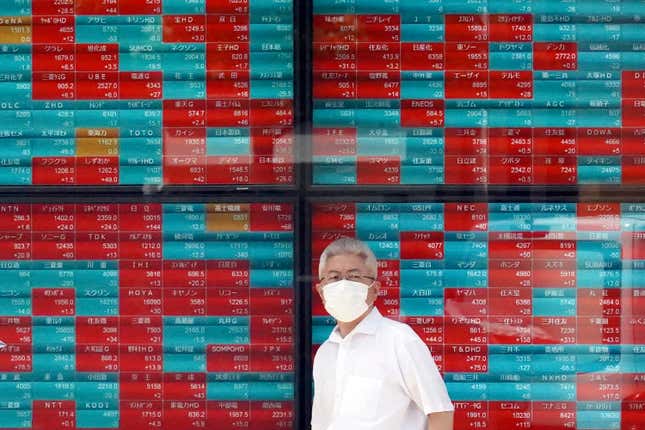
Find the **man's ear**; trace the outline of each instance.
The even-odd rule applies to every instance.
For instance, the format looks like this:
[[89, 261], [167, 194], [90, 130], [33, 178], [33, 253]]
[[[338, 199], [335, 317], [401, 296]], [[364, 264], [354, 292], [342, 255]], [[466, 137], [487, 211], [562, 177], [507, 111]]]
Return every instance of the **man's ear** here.
[[379, 281], [377, 280], [375, 280], [372, 285], [374, 288], [377, 295], [381, 288], [381, 285]]
[[323, 303], [324, 303], [324, 299], [322, 291], [322, 283], [320, 282], [318, 282], [314, 284], [314, 288], [317, 292], [319, 295]]
[[[370, 305], [374, 304], [378, 296], [381, 286], [380, 282], [375, 280], [371, 285], [370, 288], [371, 286], [370, 291], [368, 291], [367, 303]], [[371, 289], [372, 287], [373, 289], [372, 291]]]

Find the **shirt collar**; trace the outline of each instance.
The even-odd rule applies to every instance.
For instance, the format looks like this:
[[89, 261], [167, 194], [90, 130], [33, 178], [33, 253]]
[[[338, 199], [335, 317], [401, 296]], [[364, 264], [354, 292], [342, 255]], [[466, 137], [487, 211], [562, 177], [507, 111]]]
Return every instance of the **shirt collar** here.
[[357, 333], [361, 333], [369, 335], [375, 334], [380, 324], [383, 317], [379, 310], [374, 306], [368, 314], [345, 338], [341, 337], [338, 325], [335, 326], [328, 339], [330, 342], [341, 343]]

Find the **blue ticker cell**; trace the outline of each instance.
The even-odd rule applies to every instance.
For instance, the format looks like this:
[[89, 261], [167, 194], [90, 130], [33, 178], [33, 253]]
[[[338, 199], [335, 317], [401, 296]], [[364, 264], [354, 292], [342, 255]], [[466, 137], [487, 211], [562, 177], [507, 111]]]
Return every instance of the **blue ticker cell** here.
[[324, 162], [316, 161], [318, 157], [314, 157], [313, 178], [315, 184], [329, 184], [333, 185], [350, 184], [355, 184], [357, 176], [356, 166], [353, 160], [347, 160], [351, 162], [337, 163], [330, 163], [328, 157], [324, 157], [328, 160]]
[[620, 402], [586, 402], [586, 404], [578, 404], [576, 416], [576, 428], [581, 430], [594, 429], [600, 429], [615, 430], [620, 429], [621, 415], [620, 406]]
[[[622, 38], [622, 31], [623, 25], [619, 24], [577, 23], [575, 24], [576, 36], [576, 40], [583, 40], [586, 42], [613, 42], [620, 41]], [[599, 15], [600, 11], [594, 11]], [[628, 40], [622, 40], [625, 41], [630, 41]]]
[[255, 0], [250, 2], [249, 3], [250, 15], [252, 19], [256, 19], [260, 22], [276, 17], [288, 20], [292, 19], [293, 4], [293, 0]]
[[[31, 50], [25, 49], [24, 45], [5, 45], [10, 53], [0, 53], [0, 73], [12, 73], [11, 80], [21, 82], [29, 82], [29, 73], [32, 69], [32, 57]], [[3, 81], [9, 80], [7, 76]]]
[[207, 382], [207, 400], [231, 400], [229, 399], [254, 401], [263, 400], [289, 400], [293, 398], [293, 384], [288, 382], [273, 382], [254, 381], [250, 382]]
[[510, 14], [512, 13], [517, 14], [525, 14], [533, 12], [533, 5], [536, 0], [488, 0], [487, 4], [488, 8], [488, 12], [492, 14], [501, 14], [499, 13]]
[[622, 278], [623, 270], [609, 270], [605, 269], [589, 270], [581, 269], [579, 268], [576, 273], [576, 283], [579, 288], [619, 288], [623, 285]]
[[152, 185], [157, 185], [162, 183], [162, 176], [160, 162], [159, 165], [142, 169], [138, 166], [120, 166], [120, 179], [121, 183], [131, 185], [135, 184]]
[[29, 138], [1, 138], [0, 143], [1, 147], [0, 154], [6, 161], [5, 162], [7, 166], [31, 166], [31, 142]]
[[619, 238], [612, 240], [578, 240], [576, 247], [576, 256], [579, 268], [592, 268], [608, 270], [620, 270], [622, 265], [621, 258], [621, 244]]
[[25, 102], [31, 99], [32, 95], [32, 84], [29, 82], [0, 82], [0, 101], [12, 101], [10, 102], [24, 101]]
[[488, 113], [486, 109], [452, 109], [446, 108], [445, 113], [445, 123], [446, 127], [457, 127], [455, 128], [464, 127], [485, 127], [489, 126]]
[[400, 230], [399, 221], [399, 213], [370, 213], [362, 212], [357, 208], [359, 211], [356, 221], [356, 228], [357, 234], [363, 235], [367, 235], [370, 233], [383, 233], [392, 239], [396, 237], [398, 240], [398, 234], [393, 235]]
[[289, 270], [263, 270], [253, 269], [250, 274], [251, 286], [253, 288], [293, 288], [293, 271]]
[[532, 6], [532, 11], [536, 16], [543, 15], [570, 15], [575, 14], [576, 10], [576, 0], [552, 0], [550, 1], [533, 1], [530, 3]]
[[31, 15], [31, 0], [8, 0], [0, 6], [0, 14], [7, 16], [12, 16]]
[[576, 359], [576, 369], [578, 373], [590, 373], [594, 372], [613, 373], [620, 371], [629, 372], [629, 370], [623, 369], [625, 361], [629, 359], [628, 356], [623, 357], [621, 354], [614, 351], [610, 352], [598, 351], [588, 351], [587, 353], [577, 354]]
[[470, 401], [487, 400], [487, 383], [481, 382], [446, 382], [446, 387], [452, 401]]
[[531, 394], [532, 384], [528, 383], [491, 382], [490, 382], [487, 382], [487, 397], [489, 401], [511, 400], [531, 400]]
[[118, 43], [119, 39], [120, 29], [123, 25], [120, 20], [108, 16], [94, 17], [76, 16], [75, 38], [76, 42], [88, 44], [92, 43], [96, 44], [101, 43]]
[[370, 130], [374, 135], [375, 129], [367, 130], [362, 134], [359, 128], [359, 132], [357, 142], [357, 156], [393, 156], [403, 158], [405, 158], [406, 152], [403, 137], [394, 135], [388, 136], [370, 136], [369, 134]]
[[401, 168], [401, 182], [408, 184], [444, 184], [445, 170], [442, 166], [420, 165], [414, 165], [404, 164]]
[[179, 353], [175, 351], [171, 351], [171, 353], [163, 354], [163, 368], [165, 372], [206, 372], [206, 354], [188, 353]]
[[510, 111], [507, 109], [489, 109], [486, 111], [487, 115], [487, 124], [491, 127], [526, 127], [532, 125], [532, 114], [530, 109], [523, 109], [514, 111]]
[[97, 409], [93, 408], [85, 409], [78, 408], [76, 415], [76, 428], [96, 428], [115, 429], [119, 427], [119, 419], [120, 417], [118, 408], [112, 409]]
[[142, 48], [133, 44], [128, 52], [122, 53], [119, 56], [119, 70], [122, 71], [142, 72], [151, 71], [162, 71], [162, 55], [158, 53], [147, 53], [139, 52], [145, 48]]
[[20, 168], [16, 167], [10, 168], [0, 168], [0, 181], [7, 185], [27, 185], [31, 184], [31, 168], [23, 167]]
[[441, 22], [437, 23], [432, 22], [441, 17], [431, 16], [419, 16], [403, 14], [401, 16], [402, 21], [401, 36], [401, 41], [405, 43], [412, 42], [422, 42], [426, 43], [431, 42], [442, 42], [444, 38], [445, 25]]
[[444, 312], [443, 298], [419, 297], [402, 297], [400, 300], [400, 316], [442, 316]]
[[292, 80], [253, 80], [251, 83], [250, 93], [252, 99], [288, 99], [293, 98], [294, 90]]
[[487, 270], [477, 269], [453, 268], [455, 269], [446, 269], [444, 277], [445, 287], [463, 287], [484, 288], [487, 284]]
[[620, 165], [616, 166], [578, 166], [578, 182], [582, 184], [600, 183], [611, 184], [620, 184], [621, 180], [622, 170]]
[[0, 311], [2, 315], [13, 316], [27, 316], [31, 315], [32, 310], [31, 305], [32, 301], [31, 298], [25, 297], [14, 297], [10, 298], [4, 297], [0, 297]]
[[[342, 105], [339, 109], [329, 108], [325, 108], [315, 109], [314, 114], [314, 122], [320, 126], [326, 126], [330, 127], [335, 126], [342, 126], [349, 127], [356, 126], [355, 111], [354, 109], [343, 108]], [[321, 162], [314, 157], [314, 161], [317, 164]]]
[[165, 259], [172, 260], [202, 259], [206, 258], [206, 243], [192, 240], [186, 241], [166, 241], [164, 244], [163, 255]]
[[17, 402], [28, 401], [31, 397], [31, 392], [33, 385], [30, 381], [19, 381], [5, 380], [0, 383], [0, 404], [12, 401]]
[[[530, 399], [533, 401], [573, 401], [576, 397], [576, 384], [564, 382], [530, 382]], [[559, 377], [554, 379], [558, 380], [563, 378]]]
[[406, 160], [409, 164], [416, 165], [428, 165], [430, 164], [443, 166], [444, 140], [443, 136], [424, 136], [421, 134], [424, 129], [413, 129], [414, 132], [419, 131], [419, 136], [408, 136], [404, 138], [406, 153]]
[[207, 139], [207, 155], [241, 155], [249, 153], [250, 147], [250, 136], [229, 136], [231, 135], [213, 136], [209, 136]]
[[532, 45], [529, 43], [491, 43], [489, 49], [489, 63], [489, 70], [532, 70], [533, 60]]
[[624, 269], [622, 272], [621, 286], [625, 288], [635, 288], [642, 287], [645, 283], [645, 261], [636, 262], [636, 260], [631, 267], [626, 265], [625, 264]]
[[204, 258], [209, 259], [249, 259], [248, 242], [235, 243], [215, 242], [211, 241], [205, 244], [205, 248]]
[[206, 85], [204, 81], [184, 80], [164, 80], [163, 85], [163, 92], [166, 97], [174, 99], [195, 99], [204, 98], [206, 94]]
[[[492, 379], [497, 377], [501, 380], [530, 382], [534, 371], [532, 363], [532, 354], [518, 354], [514, 353], [500, 354], [495, 354], [489, 348], [489, 358], [488, 371]], [[513, 377], [506, 377], [509, 375], [513, 375]]]
[[[215, 325], [210, 325], [206, 327], [206, 340], [207, 344], [244, 344], [250, 342], [250, 330], [248, 322], [246, 318], [246, 323], [226, 324], [223, 323]], [[229, 319], [241, 319], [244, 317], [235, 317]]]
[[10, 428], [32, 428], [32, 414], [31, 410], [21, 409], [0, 409], [0, 421], [5, 425]]
[[399, 217], [399, 231], [442, 231], [444, 224], [444, 217], [442, 208], [436, 211], [431, 207], [427, 210], [411, 212], [402, 212]]
[[428, 16], [440, 16], [444, 9], [443, 0], [422, 0], [418, 1], [412, 0], [399, 0], [399, 6], [400, 14], [404, 16], [410, 15], [415, 16], [425, 15]]
[[[32, 393], [35, 399], [62, 400], [74, 400], [75, 382], [53, 382], [40, 381], [33, 386]], [[50, 360], [61, 360], [63, 357], [59, 354], [54, 354], [53, 356], [49, 355], [46, 358]], [[56, 371], [56, 373], [60, 374], [62, 372]], [[73, 366], [73, 356], [71, 361]]]
[[290, 52], [250, 52], [250, 60], [251, 68], [255, 68], [262, 69], [265, 73], [286, 72], [293, 72], [293, 54]]
[[545, 353], [541, 354], [539, 353], [532, 356], [532, 365], [534, 369], [539, 369], [539, 374], [546, 375], [553, 375], [553, 379], [557, 380], [560, 375], [574, 375], [576, 372], [576, 355], [567, 353], [563, 354], [555, 353]]
[[[135, 16], [122, 16], [117, 18], [120, 20], [119, 31], [119, 43], [124, 44], [160, 44], [162, 41], [162, 17], [151, 15], [137, 15]], [[160, 46], [156, 49], [152, 48], [154, 52], [158, 52], [164, 48]]]
[[398, 240], [396, 241], [367, 241], [366, 243], [370, 246], [374, 253], [377, 259], [396, 259], [400, 258], [399, 249], [400, 251], [400, 245]]
[[273, 50], [284, 51], [289, 51], [293, 50], [293, 26], [290, 24], [282, 23], [280, 24], [271, 23], [267, 24], [252, 24], [250, 27], [250, 46], [252, 51], [269, 51]]
[[164, 0], [163, 3], [163, 10], [162, 10], [164, 14], [201, 14], [206, 12], [206, 0]]
[[398, 14], [400, 11], [400, 6], [399, 2], [394, 2], [390, 0], [354, 0], [356, 7], [356, 13], [361, 14]]
[[488, 0], [470, 0], [466, 2], [458, 0], [443, 0], [444, 13], [449, 14], [484, 14], [488, 12], [487, 4]]

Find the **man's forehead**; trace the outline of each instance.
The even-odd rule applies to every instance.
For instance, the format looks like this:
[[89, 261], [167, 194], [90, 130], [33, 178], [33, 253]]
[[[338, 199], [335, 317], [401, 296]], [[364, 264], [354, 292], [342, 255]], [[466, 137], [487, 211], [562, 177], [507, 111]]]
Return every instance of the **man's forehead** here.
[[329, 258], [326, 263], [325, 270], [326, 272], [337, 271], [343, 271], [362, 270], [366, 267], [364, 259], [360, 256], [353, 254], [340, 254]]

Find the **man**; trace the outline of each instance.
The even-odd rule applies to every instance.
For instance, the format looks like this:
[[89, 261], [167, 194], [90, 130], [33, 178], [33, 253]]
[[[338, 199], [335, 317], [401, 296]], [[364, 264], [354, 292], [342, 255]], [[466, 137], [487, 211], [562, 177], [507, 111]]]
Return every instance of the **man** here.
[[446, 388], [427, 347], [408, 325], [383, 317], [374, 305], [380, 286], [377, 277], [377, 261], [372, 251], [361, 241], [349, 238], [341, 238], [330, 244], [321, 254], [319, 266], [319, 282], [316, 288], [328, 313], [337, 320], [337, 324], [328, 339], [322, 344], [315, 357], [313, 366], [314, 390], [311, 430], [452, 430], [454, 408], [448, 396]]

